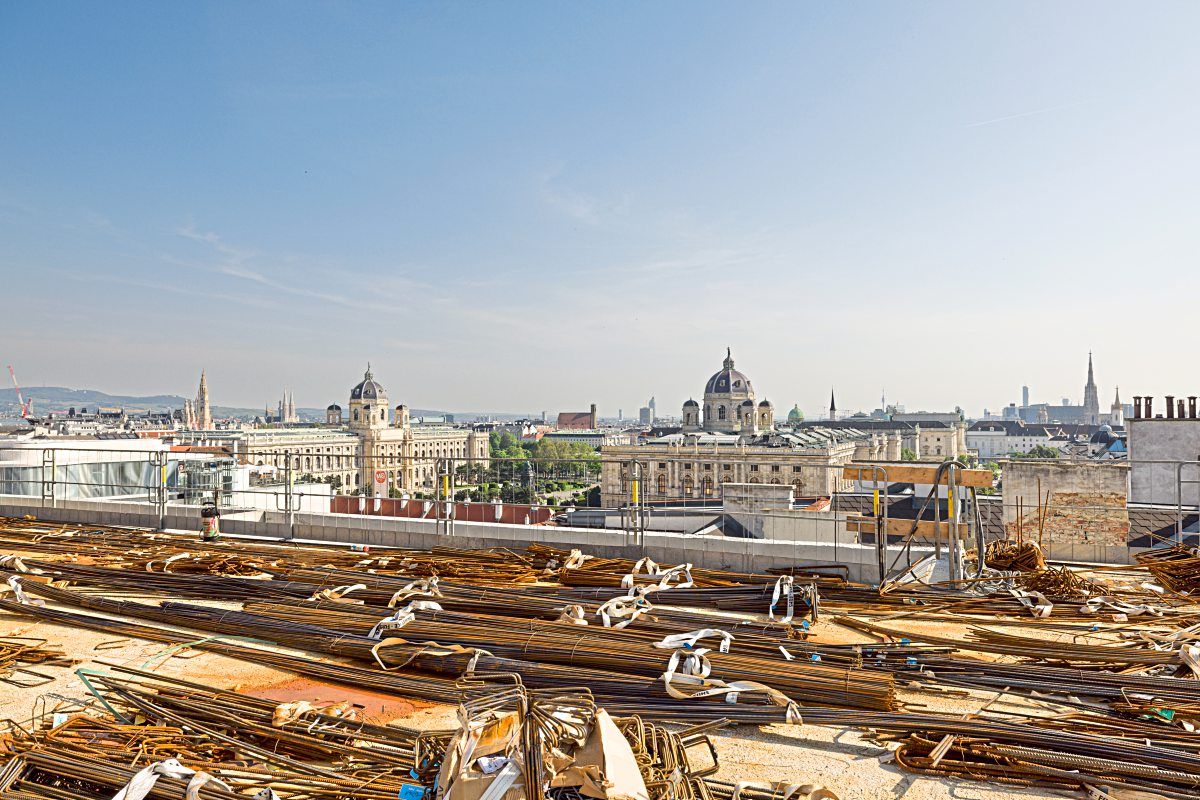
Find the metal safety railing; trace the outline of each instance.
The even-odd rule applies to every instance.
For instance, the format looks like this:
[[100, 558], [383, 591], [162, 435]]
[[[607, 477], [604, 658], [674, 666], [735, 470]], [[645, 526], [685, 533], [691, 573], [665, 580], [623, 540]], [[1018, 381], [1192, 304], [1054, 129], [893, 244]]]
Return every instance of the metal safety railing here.
[[[829, 544], [833, 562], [865, 547], [874, 548], [875, 571], [880, 577], [906, 568], [929, 552], [939, 557], [948, 544], [952, 575], [964, 572], [960, 546], [983, 547], [985, 536], [1023, 536], [1037, 529], [1047, 547], [1089, 539], [1092, 531], [1119, 531], [1122, 513], [1133, 526], [1130, 538], [1146, 536], [1150, 545], [1183, 541], [1200, 514], [1194, 500], [1200, 481], [1200, 462], [1127, 461], [1135, 486], [1146, 484], [1173, 514], [1171, 529], [1137, 527], [1148, 513], [1133, 504], [1124, 509], [1097, 503], [1068, 502], [1064, 493], [1047, 497], [1040, 486], [1034, 501], [1006, 487], [1004, 497], [981, 497], [961, 479], [964, 464], [927, 464], [945, 471], [938, 492], [897, 494], [897, 476], [913, 463], [832, 464], [803, 461], [784, 463], [757, 454], [692, 451], [663, 453], [650, 448], [635, 458], [598, 453], [565, 458], [499, 456], [484, 458], [439, 457], [420, 459], [398, 453], [369, 455], [331, 450], [261, 449], [235, 454], [223, 448], [87, 447], [75, 446], [0, 448], [0, 495], [23, 497], [49, 508], [75, 499], [147, 504], [163, 528], [173, 506], [197, 506], [217, 495], [225, 512], [269, 511], [283, 514], [288, 531], [295, 532], [297, 513], [410, 516], [434, 521], [440, 535], [455, 536], [458, 523], [481, 521], [607, 529], [626, 546], [645, 548], [647, 532], [704, 533]], [[707, 517], [719, 521], [715, 528], [694, 527]], [[1082, 530], [1077, 538], [1070, 533], [1073, 522]]]

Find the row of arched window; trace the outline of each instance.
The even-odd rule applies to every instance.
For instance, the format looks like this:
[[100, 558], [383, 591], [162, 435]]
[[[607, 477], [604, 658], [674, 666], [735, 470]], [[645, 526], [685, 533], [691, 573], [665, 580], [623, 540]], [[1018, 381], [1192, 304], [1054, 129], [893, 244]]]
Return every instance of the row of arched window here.
[[[670, 490], [668, 475], [664, 473], [658, 473], [654, 480], [653, 488], [656, 495], [665, 497], [674, 495]], [[691, 475], [685, 475], [681, 483], [681, 497], [693, 497], [696, 491], [696, 484]], [[713, 478], [706, 475], [700, 482], [700, 496], [709, 497], [713, 496], [715, 486]], [[791, 482], [793, 489], [797, 496], [804, 493], [805, 485], [802, 479], [797, 478]], [[620, 479], [622, 493], [627, 493], [630, 489], [628, 476], [622, 472]], [[782, 481], [777, 478], [773, 478], [768, 482], [773, 485], [782, 485]], [[749, 483], [758, 484], [762, 481], [757, 477], [751, 477]], [[721, 483], [731, 482], [730, 476], [723, 476]]]

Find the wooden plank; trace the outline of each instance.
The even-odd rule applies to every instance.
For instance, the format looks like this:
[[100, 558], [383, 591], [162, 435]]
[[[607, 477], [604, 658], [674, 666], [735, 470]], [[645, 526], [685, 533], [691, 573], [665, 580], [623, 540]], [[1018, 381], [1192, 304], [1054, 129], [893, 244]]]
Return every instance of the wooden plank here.
[[[949, 523], [945, 522], [938, 523], [931, 520], [919, 520], [917, 524], [917, 531], [913, 536], [919, 540], [931, 541], [935, 539], [946, 540], [949, 527]], [[881, 519], [851, 516], [847, 518], [847, 529], [852, 532], [863, 533], [875, 533], [877, 529], [877, 524]], [[912, 528], [913, 520], [909, 519], [888, 519], [887, 534], [892, 537], [907, 535]], [[958, 526], [959, 538], [965, 538], [968, 534], [968, 524], [959, 522]]]
[[[931, 485], [934, 481], [938, 464], [925, 465], [908, 462], [901, 464], [890, 463], [870, 464], [858, 462], [845, 467], [843, 477], [847, 480], [859, 480], [869, 483], [877, 479], [882, 483], [907, 483]], [[993, 475], [990, 469], [957, 469], [955, 473], [955, 481], [958, 486], [985, 488], [993, 486]], [[940, 483], [945, 486], [948, 476], [944, 474]], [[876, 466], [881, 467], [882, 473], [872, 468]]]

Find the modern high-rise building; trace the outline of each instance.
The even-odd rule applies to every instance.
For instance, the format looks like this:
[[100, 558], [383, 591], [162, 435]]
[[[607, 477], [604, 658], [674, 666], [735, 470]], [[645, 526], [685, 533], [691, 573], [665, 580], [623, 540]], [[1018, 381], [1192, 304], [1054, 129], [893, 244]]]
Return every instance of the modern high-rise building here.
[[639, 409], [639, 423], [645, 425], [653, 425], [657, 416], [656, 411], [656, 402], [653, 396], [648, 401], [647, 405]]

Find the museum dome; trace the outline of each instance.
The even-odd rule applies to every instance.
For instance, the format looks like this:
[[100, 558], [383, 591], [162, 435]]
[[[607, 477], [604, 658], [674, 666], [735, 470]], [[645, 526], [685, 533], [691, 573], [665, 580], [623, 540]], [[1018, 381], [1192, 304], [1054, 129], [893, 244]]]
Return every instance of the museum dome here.
[[722, 369], [710, 377], [705, 388], [705, 394], [753, 394], [751, 383], [747, 376], [734, 368], [734, 362], [727, 348], [727, 356], [724, 361]]
[[364, 379], [351, 390], [350, 400], [375, 400], [381, 397], [386, 397], [386, 391], [382, 386], [374, 380], [372, 372], [369, 365], [364, 375]]

